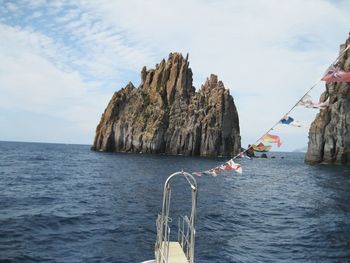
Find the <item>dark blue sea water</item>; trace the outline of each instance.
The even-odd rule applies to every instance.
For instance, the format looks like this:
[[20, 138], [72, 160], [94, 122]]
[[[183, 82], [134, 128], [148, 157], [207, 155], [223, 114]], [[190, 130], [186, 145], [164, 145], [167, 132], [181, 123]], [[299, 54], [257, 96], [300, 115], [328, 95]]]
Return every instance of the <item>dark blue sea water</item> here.
[[[0, 261], [5, 262], [137, 262], [154, 258], [153, 248], [156, 236], [155, 221], [161, 206], [163, 185], [168, 175], [182, 169], [190, 171], [203, 170], [216, 166], [227, 159], [133, 154], [112, 154], [89, 151], [89, 146], [74, 145], [0, 142]], [[245, 160], [240, 160], [244, 171], [243, 175], [232, 175], [196, 178], [199, 186], [195, 262], [350, 262], [350, 166], [308, 166], [303, 163], [303, 153], [277, 153], [277, 157], [282, 155], [286, 158]], [[174, 210], [187, 209], [190, 204], [184, 182], [179, 182], [174, 188]]]

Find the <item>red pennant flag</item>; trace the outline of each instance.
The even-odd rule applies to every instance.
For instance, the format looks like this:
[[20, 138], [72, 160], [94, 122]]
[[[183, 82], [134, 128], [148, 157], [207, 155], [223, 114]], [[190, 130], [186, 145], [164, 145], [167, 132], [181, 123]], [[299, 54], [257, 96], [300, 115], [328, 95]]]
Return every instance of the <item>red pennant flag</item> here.
[[339, 69], [341, 68], [337, 67], [331, 66], [325, 75], [321, 80], [322, 80], [328, 83], [333, 82], [350, 82], [350, 72], [346, 72]]
[[231, 161], [230, 159], [227, 163], [227, 166], [228, 164], [231, 168], [232, 169], [238, 173], [242, 174], [240, 173], [242, 173], [242, 169], [240, 164], [234, 162], [232, 158]]

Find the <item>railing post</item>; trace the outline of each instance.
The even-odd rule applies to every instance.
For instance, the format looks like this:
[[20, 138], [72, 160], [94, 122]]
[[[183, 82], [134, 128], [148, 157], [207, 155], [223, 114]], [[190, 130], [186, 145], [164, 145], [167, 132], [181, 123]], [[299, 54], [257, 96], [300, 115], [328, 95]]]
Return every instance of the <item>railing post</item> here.
[[[173, 174], [168, 177], [166, 181], [164, 186], [162, 211], [159, 217], [159, 223], [157, 224], [157, 228], [156, 255], [156, 263], [167, 263], [169, 254], [169, 247], [170, 229], [168, 225], [169, 221], [170, 204], [171, 194], [170, 179], [177, 175], [181, 175], [187, 180], [191, 187], [192, 191], [192, 206], [190, 219], [187, 217], [183, 217], [179, 219], [178, 228], [178, 240], [186, 256], [190, 263], [194, 263], [194, 254], [195, 232], [195, 226], [197, 190], [197, 185], [196, 181], [192, 175], [188, 173], [182, 171]], [[187, 225], [187, 229], [185, 229], [185, 225]]]

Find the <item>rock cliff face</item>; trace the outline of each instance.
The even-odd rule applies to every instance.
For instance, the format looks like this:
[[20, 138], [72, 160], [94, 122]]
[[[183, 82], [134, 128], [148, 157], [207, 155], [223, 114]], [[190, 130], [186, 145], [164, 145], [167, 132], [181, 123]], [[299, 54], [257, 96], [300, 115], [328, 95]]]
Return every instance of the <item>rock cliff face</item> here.
[[[305, 161], [312, 164], [319, 163], [323, 163], [350, 164], [350, 83], [330, 83], [326, 85], [326, 91], [320, 96], [320, 101], [323, 102], [329, 98], [330, 102], [330, 108], [320, 111], [316, 117], [310, 128], [309, 137], [308, 150], [305, 157]], [[350, 50], [347, 50], [346, 52], [339, 61], [340, 68], [346, 71], [350, 71]], [[341, 44], [341, 51], [350, 43], [350, 37], [343, 46]]]
[[144, 67], [141, 73], [141, 85], [137, 88], [130, 82], [127, 86], [114, 94], [107, 107], [96, 129], [96, 135], [92, 149], [104, 151], [156, 153], [215, 156], [221, 155], [230, 156], [238, 153], [240, 148], [240, 138], [238, 114], [232, 97], [217, 76], [211, 75], [197, 93], [192, 85], [192, 71], [189, 66], [188, 55], [185, 59], [180, 53], [171, 53], [167, 61], [163, 60], [153, 69], [148, 70]]

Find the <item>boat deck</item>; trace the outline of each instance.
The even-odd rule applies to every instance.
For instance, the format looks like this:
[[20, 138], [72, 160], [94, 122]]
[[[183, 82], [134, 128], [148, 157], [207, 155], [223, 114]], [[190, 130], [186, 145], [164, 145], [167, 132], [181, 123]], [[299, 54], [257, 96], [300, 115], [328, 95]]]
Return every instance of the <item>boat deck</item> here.
[[169, 242], [169, 252], [168, 263], [188, 263], [188, 261], [179, 242]]

